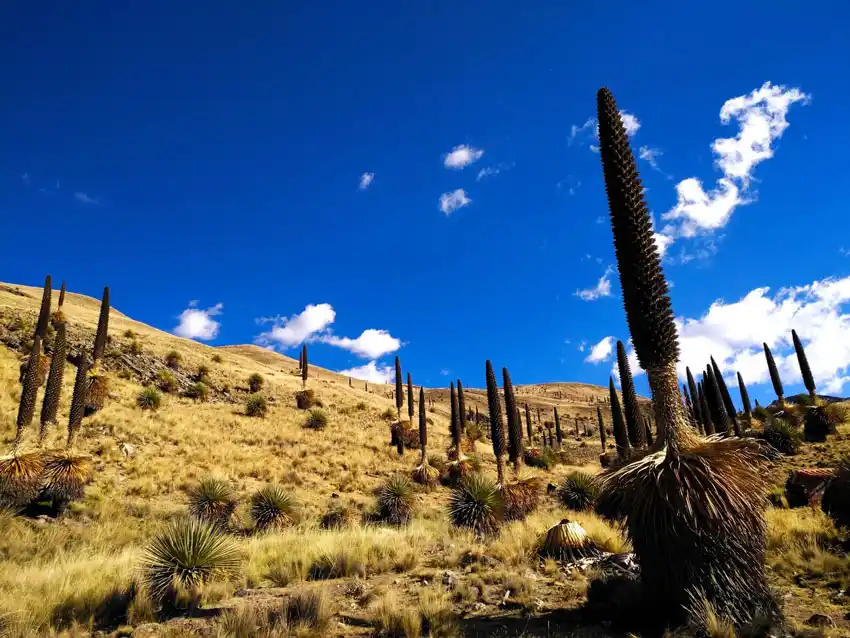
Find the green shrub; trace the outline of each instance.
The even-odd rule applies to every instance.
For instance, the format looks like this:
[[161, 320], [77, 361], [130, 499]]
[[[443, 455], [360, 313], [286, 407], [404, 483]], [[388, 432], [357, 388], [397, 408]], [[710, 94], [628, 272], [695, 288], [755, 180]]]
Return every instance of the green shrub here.
[[248, 385], [250, 393], [255, 393], [259, 392], [262, 388], [264, 384], [264, 378], [258, 373], [254, 373], [249, 376], [248, 381]]
[[328, 420], [328, 415], [324, 410], [317, 408], [313, 408], [309, 412], [302, 427], [313, 429], [322, 430], [327, 426]]
[[495, 481], [479, 473], [473, 473], [464, 479], [457, 488], [453, 489], [450, 496], [448, 509], [451, 521], [455, 526], [471, 529], [477, 536], [489, 536], [494, 535], [499, 531], [502, 521], [503, 504], [501, 491]]
[[138, 393], [136, 402], [139, 407], [144, 410], [156, 410], [161, 406], [162, 396], [158, 389], [152, 386], [147, 386]]
[[189, 493], [189, 511], [195, 517], [212, 524], [226, 529], [237, 504], [237, 500], [232, 490], [226, 482], [215, 478], [208, 477], [201, 480], [198, 485], [191, 489]]
[[833, 425], [837, 426], [850, 421], [850, 404], [841, 402], [838, 402], [827, 405], [826, 408], [827, 415], [830, 421]]
[[158, 388], [164, 392], [171, 393], [176, 392], [178, 386], [175, 376], [168, 370], [160, 370], [156, 378], [156, 384]]
[[575, 472], [565, 478], [561, 486], [558, 491], [558, 496], [563, 505], [569, 509], [576, 511], [585, 511], [589, 509], [594, 505], [598, 492], [598, 487], [595, 479], [589, 474], [582, 472]]
[[198, 367], [195, 379], [197, 381], [205, 384], [210, 386], [210, 378], [209, 380], [210, 368], [203, 364]]
[[254, 417], [265, 417], [267, 413], [268, 409], [267, 401], [265, 397], [258, 393], [256, 393], [249, 396], [246, 402], [246, 415]]
[[396, 410], [390, 407], [388, 407], [380, 414], [381, 418], [388, 420], [394, 420], [396, 416]]
[[151, 597], [155, 600], [162, 601], [181, 586], [193, 590], [217, 575], [230, 575], [237, 572], [242, 562], [240, 549], [236, 542], [209, 523], [193, 518], [182, 518], [173, 522], [153, 538], [143, 552], [141, 562], [142, 579]]
[[203, 401], [207, 400], [209, 393], [208, 386], [202, 382], [195, 382], [186, 390], [185, 394], [187, 397]]
[[182, 361], [182, 357], [177, 351], [173, 350], [166, 354], [165, 358], [165, 362], [168, 367], [174, 369], [178, 369]]
[[410, 520], [412, 514], [413, 496], [413, 488], [410, 478], [403, 474], [396, 474], [389, 477], [381, 488], [377, 497], [378, 509], [377, 516], [383, 522], [397, 526], [406, 525]]
[[130, 329], [126, 329], [123, 334], [123, 337], [129, 339], [133, 339], [136, 335], [134, 331]]
[[254, 494], [251, 499], [250, 506], [251, 517], [255, 524], [256, 529], [261, 530], [284, 527], [296, 523], [299, 517], [298, 505], [293, 495], [278, 484], [269, 484]]

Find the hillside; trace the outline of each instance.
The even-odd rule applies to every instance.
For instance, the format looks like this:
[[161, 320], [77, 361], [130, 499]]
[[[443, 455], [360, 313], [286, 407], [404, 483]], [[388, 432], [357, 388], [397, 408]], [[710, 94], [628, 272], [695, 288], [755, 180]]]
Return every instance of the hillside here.
[[[497, 538], [480, 540], [449, 525], [447, 517], [448, 488], [415, 489], [413, 522], [402, 528], [366, 524], [375, 507], [375, 491], [395, 472], [410, 474], [420, 454], [410, 449], [401, 458], [389, 444], [393, 386], [365, 384], [310, 363], [308, 385], [323, 404], [329, 423], [323, 431], [303, 427], [307, 413], [295, 407], [295, 395], [302, 387], [297, 360], [253, 345], [211, 347], [143, 325], [112, 308], [105, 365], [110, 386], [105, 408], [84, 419], [77, 447], [93, 457], [93, 479], [64, 517], [0, 515], [0, 627], [9, 635], [48, 635], [62, 629], [70, 635], [130, 635], [138, 636], [255, 635], [234, 630], [238, 619], [255, 618], [308, 592], [320, 591], [329, 608], [327, 623], [313, 626], [314, 635], [419, 635], [413, 629], [392, 633], [392, 623], [419, 625], [419, 613], [447, 636], [472, 635], [609, 635], [607, 622], [582, 612], [591, 573], [533, 556], [540, 534], [566, 516], [581, 523], [600, 548], [612, 552], [630, 551], [622, 531], [588, 512], [568, 512], [544, 487], [579, 469], [597, 473], [600, 442], [594, 427], [598, 405], [610, 424], [606, 388], [575, 382], [516, 387], [519, 405], [528, 404], [534, 421], [551, 419], [553, 407], [568, 421], [561, 462], [550, 469], [526, 467], [525, 474], [540, 479], [540, 509], [525, 520], [508, 523]], [[169, 522], [187, 513], [188, 493], [208, 475], [223, 479], [238, 497], [233, 536], [244, 560], [240, 572], [202, 587], [200, 613], [155, 614], [137, 585], [139, 561], [149, 540]], [[792, 574], [806, 573], [808, 560], [794, 553], [786, 566], [781, 549], [803, 543], [838, 542], [839, 536], [819, 511], [777, 510], [771, 514], [777, 578], [784, 591], [794, 592], [790, 604], [795, 623], [818, 611], [847, 629], [834, 595], [805, 598], [812, 581], [794, 584]], [[13, 441], [20, 390], [19, 365], [38, 312], [41, 289], [0, 283], [0, 421], [7, 451]], [[250, 498], [269, 482], [283, 486], [299, 503], [300, 523], [270, 534], [251, 531]], [[69, 292], [65, 304], [72, 361], [81, 348], [91, 346], [97, 324], [99, 300]], [[428, 388], [429, 453], [445, 457], [449, 446], [448, 389]], [[143, 386], [157, 381], [165, 369], [175, 377], [176, 391], [165, 394], [159, 410], [140, 410], [135, 401]], [[48, 432], [47, 449], [63, 445], [75, 366], [66, 362], [59, 425]], [[262, 374], [270, 411], [264, 419], [245, 416], [249, 375]], [[205, 402], [182, 396], [205, 365], [211, 394]], [[495, 474], [494, 455], [487, 434], [473, 446], [486, 474]], [[343, 511], [354, 522], [339, 530], [319, 529], [319, 520], [332, 511]], [[468, 387], [465, 404], [486, 414], [486, 392]], [[817, 555], [832, 582], [850, 578], [850, 570], [834, 572], [825, 548]], [[23, 442], [26, 450], [34, 449], [38, 413]], [[590, 436], [572, 431], [576, 418], [591, 425]], [[166, 366], [166, 356], [174, 350], [181, 356], [176, 369]]]

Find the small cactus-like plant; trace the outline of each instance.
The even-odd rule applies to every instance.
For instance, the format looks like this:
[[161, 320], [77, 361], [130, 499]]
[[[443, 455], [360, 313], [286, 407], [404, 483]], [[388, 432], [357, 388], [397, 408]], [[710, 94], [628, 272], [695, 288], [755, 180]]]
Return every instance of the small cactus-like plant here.
[[190, 514], [195, 517], [224, 529], [228, 527], [231, 517], [236, 508], [238, 501], [230, 486], [224, 481], [213, 477], [206, 477], [190, 490], [188, 496], [188, 502]]
[[246, 403], [245, 412], [247, 416], [262, 418], [266, 416], [268, 409], [267, 399], [262, 394], [256, 393], [257, 394], [252, 394], [247, 398]]
[[413, 491], [411, 480], [404, 474], [394, 474], [387, 479], [378, 493], [377, 502], [378, 507], [377, 516], [381, 521], [391, 525], [398, 526], [406, 525], [412, 517]]
[[161, 392], [155, 386], [146, 386], [138, 393], [136, 400], [137, 406], [143, 410], [156, 410], [161, 406], [162, 398]]
[[299, 518], [299, 508], [297, 502], [291, 493], [278, 484], [269, 484], [254, 494], [251, 499], [250, 504], [251, 516], [258, 530], [264, 530], [289, 526], [297, 522]]
[[565, 478], [562, 484], [558, 490], [558, 496], [563, 505], [569, 509], [577, 511], [586, 511], [593, 507], [598, 491], [598, 487], [594, 478], [590, 475], [583, 472], [574, 472]]
[[249, 376], [248, 381], [249, 392], [254, 393], [260, 392], [262, 390], [264, 383], [264, 378], [258, 373], [254, 373]]
[[450, 519], [455, 526], [470, 529], [478, 536], [485, 537], [497, 535], [502, 523], [504, 506], [502, 491], [499, 484], [481, 474], [475, 473], [465, 478], [451, 493], [448, 506]]

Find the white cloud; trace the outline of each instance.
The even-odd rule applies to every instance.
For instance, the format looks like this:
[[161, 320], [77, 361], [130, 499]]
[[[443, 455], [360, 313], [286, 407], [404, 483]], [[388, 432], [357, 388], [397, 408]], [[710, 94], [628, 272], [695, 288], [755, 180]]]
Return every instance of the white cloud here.
[[472, 200], [468, 196], [464, 189], [456, 189], [455, 191], [443, 193], [440, 197], [439, 204], [440, 209], [444, 214], [449, 215], [456, 210], [470, 204]]
[[[571, 125], [570, 135], [568, 139], [568, 145], [572, 145], [577, 139], [583, 138], [587, 138], [589, 133], [593, 130], [593, 140], [598, 141], [598, 121], [594, 118], [589, 118], [582, 126]], [[634, 136], [642, 126], [639, 120], [635, 115], [621, 109], [620, 114], [621, 120], [628, 136]], [[589, 147], [591, 151], [596, 152], [600, 151], [598, 145], [591, 143]]]
[[581, 352], [584, 352], [586, 348], [586, 341], [584, 340], [582, 340], [578, 346], [578, 350]]
[[485, 178], [489, 177], [493, 177], [504, 171], [511, 169], [514, 165], [513, 161], [511, 164], [501, 163], [480, 169], [476, 177], [476, 181], [480, 181]]
[[173, 331], [175, 335], [189, 339], [210, 340], [217, 338], [221, 323], [212, 318], [222, 313], [223, 304], [219, 303], [205, 310], [197, 308], [197, 301], [193, 301], [179, 316], [179, 324]]
[[[637, 117], [625, 111], [620, 111], [621, 119], [627, 135], [632, 136], [636, 134], [640, 128], [641, 124]], [[598, 127], [597, 129], [597, 137], [598, 135]]]
[[692, 177], [683, 180], [676, 186], [677, 204], [661, 217], [669, 223], [661, 231], [673, 240], [680, 237], [690, 238], [702, 233], [710, 233], [726, 225], [737, 207], [753, 202], [756, 196], [749, 191], [754, 169], [760, 163], [774, 156], [772, 144], [781, 137], [789, 125], [787, 115], [790, 106], [798, 102], [807, 103], [811, 98], [798, 89], [766, 83], [748, 94], [729, 99], [723, 105], [720, 111], [720, 122], [727, 125], [734, 120], [740, 129], [735, 137], [716, 139], [712, 144], [715, 165], [723, 174], [707, 192], [698, 178]]
[[450, 371], [445, 369], [441, 369], [439, 373], [443, 376], [448, 376], [450, 373]]
[[584, 361], [595, 365], [607, 360], [611, 357], [613, 350], [613, 344], [614, 338], [610, 336], [605, 337], [591, 348], [590, 352]]
[[658, 165], [658, 158], [663, 156], [663, 152], [659, 149], [646, 146], [639, 146], [639, 158], [647, 162], [653, 170], [663, 174], [670, 179], [673, 178], [660, 169]]
[[[780, 289], [772, 296], [768, 287], [756, 288], [735, 302], [715, 301], [704, 315], [698, 318], [676, 318], [681, 353], [678, 368], [678, 375], [684, 380], [686, 365], [696, 374], [702, 370], [713, 355], [729, 384], [737, 386], [735, 375], [739, 371], [748, 385], [770, 383], [762, 343], [767, 343], [771, 349], [785, 385], [800, 384], [801, 377], [791, 338], [791, 330], [796, 329], [804, 345], [813, 375], [820, 392], [840, 395], [850, 380], [850, 276], [842, 278], [826, 278], [807, 285]], [[634, 374], [641, 374], [634, 351], [630, 348], [629, 356]]]
[[466, 145], [458, 145], [453, 148], [452, 151], [444, 155], [444, 167], [459, 170], [479, 160], [483, 155], [485, 151]]
[[365, 329], [358, 338], [338, 337], [330, 334], [322, 336], [319, 340], [324, 343], [345, 349], [364, 358], [375, 359], [398, 350], [401, 346], [401, 341], [392, 336], [387, 330]]
[[328, 302], [315, 305], [311, 304], [306, 306], [302, 312], [289, 317], [272, 319], [275, 325], [269, 331], [261, 333], [257, 338], [257, 342], [289, 348], [303, 343], [315, 335], [324, 331], [335, 321], [336, 312]]
[[611, 283], [610, 278], [614, 271], [612, 266], [608, 266], [603, 274], [598, 281], [595, 287], [582, 290], [577, 290], [574, 294], [585, 301], [593, 301], [603, 297], [611, 296]]
[[99, 201], [82, 192], [77, 192], [73, 195], [78, 201], [84, 204], [91, 205], [98, 205]]
[[394, 367], [385, 365], [379, 365], [373, 360], [363, 365], [339, 371], [339, 374], [362, 380], [373, 383], [390, 384], [394, 379]]
[[361, 176], [359, 182], [359, 190], [364, 190], [368, 188], [372, 182], [376, 174], [368, 172], [364, 172]]

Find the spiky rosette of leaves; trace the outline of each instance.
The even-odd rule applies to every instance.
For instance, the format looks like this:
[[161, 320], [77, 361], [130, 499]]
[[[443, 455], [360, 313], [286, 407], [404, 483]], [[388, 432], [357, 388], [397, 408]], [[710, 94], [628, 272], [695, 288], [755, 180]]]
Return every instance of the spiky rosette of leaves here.
[[17, 508], [24, 506], [33, 500], [39, 493], [44, 462], [41, 453], [25, 453], [0, 458], [0, 507]]
[[784, 388], [772, 353], [767, 343], [763, 343], [763, 348], [767, 363], [770, 378], [780, 406], [781, 406], [784, 401]]
[[256, 528], [260, 530], [285, 527], [296, 523], [299, 518], [299, 506], [293, 495], [279, 484], [271, 483], [262, 488], [251, 497], [250, 504], [250, 512]]
[[576, 522], [564, 519], [557, 524], [550, 528], [541, 538], [538, 543], [537, 552], [541, 557], [570, 562], [579, 560], [583, 558], [599, 556], [601, 552], [598, 546], [589, 536], [584, 528]]
[[827, 409], [822, 406], [810, 406], [805, 408], [804, 417], [804, 437], [806, 441], [813, 442], [822, 442], [826, 441], [829, 434], [835, 433], [836, 429], [829, 416]]
[[143, 552], [140, 564], [141, 577], [152, 600], [163, 601], [179, 587], [195, 589], [215, 576], [225, 576], [237, 572], [242, 563], [242, 555], [239, 545], [215, 526], [195, 518], [186, 517], [174, 521], [152, 539]]
[[763, 431], [761, 433], [760, 438], [768, 443], [772, 448], [781, 453], [787, 455], [794, 455], [799, 452], [802, 442], [802, 436], [798, 429], [792, 424], [784, 420], [776, 418], [771, 416], [765, 424]]
[[625, 458], [629, 456], [630, 448], [628, 436], [624, 419], [622, 412], [618, 395], [614, 386], [613, 377], [609, 377], [609, 392], [612, 420], [612, 427], [616, 445], [618, 457]]
[[522, 472], [514, 472], [514, 480], [502, 486], [503, 514], [504, 521], [523, 520], [538, 508], [542, 483], [539, 478], [531, 476], [523, 476]]
[[36, 334], [43, 339], [46, 337], [50, 316], [52, 289], [52, 283], [51, 276], [48, 274], [45, 279], [42, 299], [36, 327]]
[[668, 365], [678, 359], [679, 349], [673, 311], [661, 265], [660, 257], [653, 235], [653, 229], [648, 207], [644, 199], [644, 191], [620, 112], [610, 91], [603, 87], [597, 94], [600, 153], [614, 239], [614, 244], [628, 325], [638, 359], [643, 369], [650, 370]]
[[402, 526], [408, 524], [412, 516], [413, 500], [414, 496], [411, 480], [405, 475], [400, 473], [389, 476], [382, 486], [377, 497], [378, 517], [381, 521], [394, 526]]
[[107, 342], [108, 324], [110, 308], [110, 291], [108, 286], [104, 288], [102, 297], [97, 329], [93, 348], [92, 357], [94, 361], [100, 360], [103, 356]]
[[52, 357], [41, 411], [40, 420], [42, 428], [49, 424], [55, 424], [62, 390], [64, 367], [67, 353], [66, 342], [66, 325], [62, 323], [57, 326], [54, 340]]
[[775, 617], [778, 612], [764, 575], [766, 485], [759, 446], [754, 440], [730, 438], [689, 445], [676, 457], [667, 456], [664, 450], [649, 454], [603, 476], [599, 499], [609, 507], [614, 502], [626, 519], [626, 530], [640, 560], [642, 578], [652, 596], [652, 603], [671, 622], [682, 622], [682, 609], [688, 604], [688, 591], [700, 586], [717, 610], [741, 626], [758, 616]]
[[77, 454], [66, 452], [55, 452], [45, 455], [42, 476], [42, 497], [49, 499], [63, 501], [79, 500], [83, 497], [85, 485], [91, 480], [92, 456], [85, 454]]
[[212, 477], [205, 477], [188, 492], [188, 507], [191, 515], [224, 529], [228, 527], [231, 517], [237, 506], [238, 501], [233, 491], [225, 481]]
[[84, 350], [80, 355], [79, 363], [77, 368], [69, 413], [68, 438], [68, 447], [72, 446], [76, 436], [81, 426], [87, 400], [88, 386], [88, 374], [90, 362]]
[[504, 506], [502, 492], [499, 484], [491, 479], [479, 473], [470, 475], [455, 488], [450, 495], [448, 508], [450, 519], [455, 526], [470, 529], [478, 536], [484, 537], [496, 535], [500, 528], [503, 518]]
[[428, 487], [432, 487], [438, 484], [442, 472], [441, 469], [430, 464], [426, 457], [419, 465], [414, 468], [411, 475], [412, 480], [416, 483]]
[[[497, 382], [491, 362], [487, 359], [485, 367], [487, 392], [492, 445], [496, 459], [498, 476], [497, 480], [500, 485], [504, 481], [502, 459], [506, 451], [504, 426], [502, 416], [501, 400], [499, 394]], [[527, 405], [526, 412], [528, 419]]]
[[597, 480], [592, 476], [583, 472], [574, 472], [565, 478], [558, 490], [558, 496], [562, 504], [569, 509], [576, 511], [584, 511], [588, 510], [593, 506], [599, 491]]
[[505, 402], [505, 410], [508, 422], [508, 434], [507, 449], [509, 461], [514, 464], [515, 469], [518, 469], [522, 455], [522, 428], [521, 424], [518, 420], [519, 413], [517, 408], [515, 396], [511, 378], [508, 370], [505, 366], [503, 369], [503, 383]]
[[737, 372], [737, 378], [744, 414], [748, 421], [752, 421], [752, 409], [747, 389], [740, 372]]
[[721, 397], [727, 419], [727, 422], [731, 423], [736, 436], [741, 436], [740, 426], [737, 419], [737, 413], [727, 385], [717, 364], [712, 355], [710, 358], [711, 366]]
[[792, 329], [792, 338], [802, 377], [804, 384], [813, 402], [817, 401], [816, 387], [803, 345], [796, 332], [796, 330]]
[[33, 342], [28, 364], [26, 369], [16, 422], [16, 435], [14, 445], [15, 451], [19, 446], [25, 429], [32, 423], [39, 384], [38, 378], [39, 374], [39, 363], [41, 351], [41, 337], [36, 335]]
[[404, 403], [403, 388], [402, 372], [400, 364], [400, 360], [397, 355], [395, 358], [395, 398], [398, 416], [400, 420], [401, 409]]
[[632, 447], [637, 448], [645, 445], [640, 409], [634, 384], [632, 374], [623, 342], [617, 340], [617, 358], [623, 402], [623, 409], [629, 441]]

